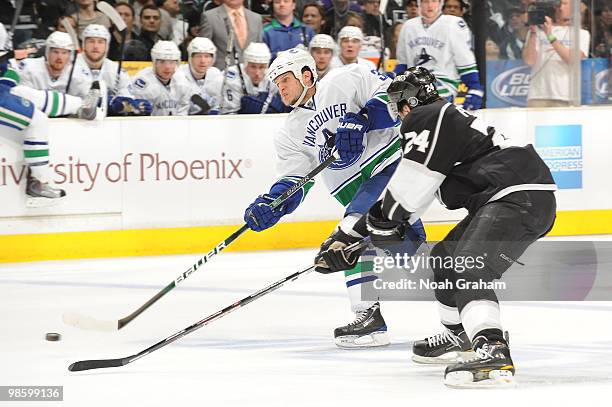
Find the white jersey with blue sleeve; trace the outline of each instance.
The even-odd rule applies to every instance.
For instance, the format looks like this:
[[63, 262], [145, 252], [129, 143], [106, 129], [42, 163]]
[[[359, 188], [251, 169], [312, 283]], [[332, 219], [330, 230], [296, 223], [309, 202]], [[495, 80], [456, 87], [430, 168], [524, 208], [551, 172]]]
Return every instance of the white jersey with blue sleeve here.
[[174, 74], [169, 83], [165, 84], [157, 77], [152, 67], [148, 67], [138, 72], [129, 86], [129, 90], [135, 98], [148, 100], [152, 105], [152, 111], [151, 115], [156, 116], [184, 115], [188, 115], [190, 104], [190, 99], [194, 92], [182, 75]]
[[[202, 79], [196, 79], [192, 73], [189, 64], [184, 64], [179, 67], [176, 75], [182, 76], [192, 89], [193, 94], [198, 94], [206, 101], [211, 108], [212, 111], [219, 111], [220, 106], [223, 81], [223, 73], [217, 68], [212, 66], [208, 68], [205, 77]], [[194, 114], [199, 112], [201, 109], [192, 103], [189, 110], [189, 114]]]

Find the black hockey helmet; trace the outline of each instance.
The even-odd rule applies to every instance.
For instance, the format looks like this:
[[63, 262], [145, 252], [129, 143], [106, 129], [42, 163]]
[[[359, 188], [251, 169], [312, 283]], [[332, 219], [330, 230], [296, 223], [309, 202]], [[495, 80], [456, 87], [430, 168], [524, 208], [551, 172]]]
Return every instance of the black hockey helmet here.
[[387, 92], [390, 102], [389, 104], [391, 112], [398, 115], [405, 103], [412, 109], [419, 105], [423, 105], [431, 103], [439, 99], [439, 95], [435, 86], [436, 78], [428, 69], [421, 67], [411, 67], [402, 74], [397, 76], [389, 86]]

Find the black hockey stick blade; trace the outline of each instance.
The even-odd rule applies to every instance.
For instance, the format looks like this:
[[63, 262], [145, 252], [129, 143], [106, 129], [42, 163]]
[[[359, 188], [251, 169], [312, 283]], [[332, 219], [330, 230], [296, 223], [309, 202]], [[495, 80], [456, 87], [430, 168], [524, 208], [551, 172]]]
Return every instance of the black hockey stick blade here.
[[201, 110], [200, 114], [205, 115], [210, 111], [211, 107], [207, 102], [206, 100], [202, 98], [199, 94], [193, 94], [191, 97], [191, 101], [194, 105], [198, 106]]
[[114, 367], [120, 367], [125, 365], [130, 362], [129, 358], [119, 358], [117, 359], [91, 360], [87, 360], [79, 361], [72, 363], [68, 368], [68, 370], [73, 372], [80, 371], [96, 369]]

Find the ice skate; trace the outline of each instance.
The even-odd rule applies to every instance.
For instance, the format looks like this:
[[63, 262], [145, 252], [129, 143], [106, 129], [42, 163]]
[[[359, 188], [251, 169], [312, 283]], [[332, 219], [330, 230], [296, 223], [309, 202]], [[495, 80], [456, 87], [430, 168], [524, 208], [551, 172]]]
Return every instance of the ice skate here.
[[356, 313], [356, 319], [348, 325], [336, 328], [334, 331], [336, 345], [342, 348], [361, 348], [385, 346], [390, 343], [386, 332], [387, 330], [386, 324], [381, 314], [378, 302], [366, 310], [362, 311]]
[[451, 364], [460, 362], [467, 358], [474, 356], [471, 346], [471, 342], [464, 331], [454, 332], [448, 328], [445, 331], [413, 343], [413, 361], [418, 363], [427, 364]]
[[66, 195], [64, 190], [57, 188], [46, 182], [42, 182], [36, 178], [32, 176], [30, 171], [28, 168], [28, 172], [26, 188], [26, 207], [44, 207], [53, 206], [61, 202]]
[[463, 388], [499, 387], [512, 386], [514, 383], [514, 378], [515, 368], [510, 355], [510, 351], [508, 345], [504, 342], [495, 340], [491, 341], [483, 336], [480, 336], [475, 339], [474, 344], [476, 351], [474, 358], [446, 367], [444, 382], [448, 387]]

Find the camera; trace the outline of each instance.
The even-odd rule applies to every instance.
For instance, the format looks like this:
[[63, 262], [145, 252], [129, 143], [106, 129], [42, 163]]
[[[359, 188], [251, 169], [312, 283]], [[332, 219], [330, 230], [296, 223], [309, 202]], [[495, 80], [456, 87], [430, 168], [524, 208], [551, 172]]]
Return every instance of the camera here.
[[529, 5], [527, 10], [528, 14], [528, 19], [527, 26], [540, 25], [544, 24], [546, 16], [553, 18], [555, 11], [555, 7], [557, 7], [559, 2], [556, 0], [536, 0], [536, 2]]

